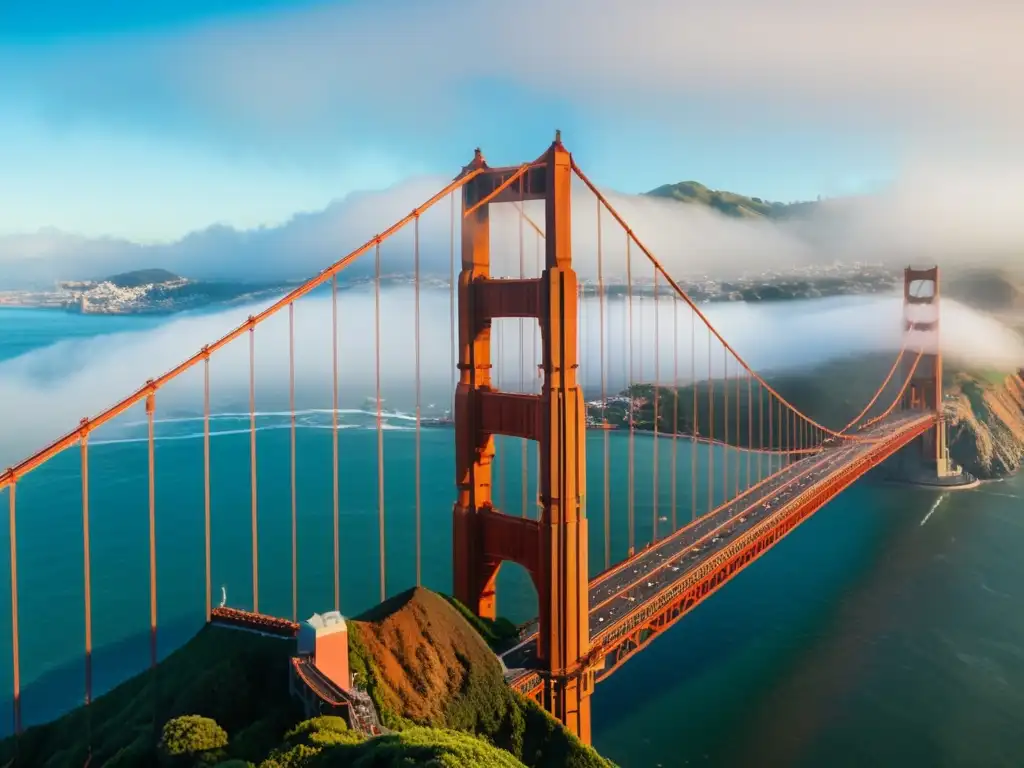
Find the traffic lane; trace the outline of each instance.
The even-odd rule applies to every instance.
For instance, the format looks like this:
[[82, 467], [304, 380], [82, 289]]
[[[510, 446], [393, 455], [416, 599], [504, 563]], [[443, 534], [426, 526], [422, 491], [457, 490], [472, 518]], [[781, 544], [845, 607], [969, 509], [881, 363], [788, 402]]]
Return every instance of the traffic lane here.
[[[699, 518], [696, 522], [672, 539], [667, 538], [641, 551], [634, 556], [631, 565], [592, 584], [589, 593], [589, 604], [592, 611], [638, 578], [657, 568], [725, 523], [739, 512], [762, 503], [766, 497], [807, 469], [805, 462], [821, 459], [819, 455], [796, 462], [782, 470], [777, 477], [767, 481], [749, 494]], [[525, 641], [538, 631], [538, 620], [533, 620], [522, 627], [520, 638]], [[505, 653], [515, 653], [519, 649], [514, 649]]]
[[[828, 451], [830, 455], [818, 466], [792, 484], [781, 489], [769, 499], [725, 527], [708, 541], [697, 544], [670, 562], [666, 568], [654, 574], [645, 582], [614, 598], [605, 605], [592, 612], [590, 625], [592, 637], [601, 631], [603, 625], [631, 612], [634, 608], [688, 575], [746, 531], [769, 515], [780, 511], [785, 505], [816, 484], [848, 465], [872, 452], [875, 444], [856, 443]], [[902, 417], [875, 429], [875, 433], [889, 431], [920, 421], [920, 417]]]
[[[590, 608], [597, 607], [622, 587], [621, 574], [632, 571], [634, 577], [640, 577], [650, 570], [651, 563], [663, 564], [665, 559], [673, 556], [682, 549], [691, 545], [747, 508], [760, 503], [779, 487], [789, 482], [821, 461], [824, 455], [838, 451], [854, 444], [844, 443], [801, 459], [781, 470], [776, 477], [752, 488], [748, 493], [701, 517], [697, 522], [650, 545], [635, 555], [627, 567], [608, 575], [600, 575], [590, 583]], [[893, 428], [893, 422], [887, 422], [875, 432]], [[906, 417], [901, 417], [896, 421], [903, 421]], [[910, 417], [913, 421], [919, 417]]]
[[749, 494], [735, 499], [714, 512], [701, 518], [699, 523], [640, 552], [628, 567], [590, 586], [590, 604], [592, 611], [635, 581], [664, 566], [684, 550], [694, 545], [734, 518], [763, 503], [788, 483], [792, 483], [819, 464], [828, 460], [823, 454], [817, 454], [794, 463], [780, 472], [778, 476], [751, 490]]
[[861, 453], [859, 449], [844, 448], [807, 474], [774, 494], [768, 499], [739, 517], [732, 523], [715, 534], [710, 540], [699, 543], [676, 557], [662, 570], [652, 574], [647, 580], [626, 592], [615, 597], [590, 615], [591, 637], [595, 636], [603, 630], [605, 625], [626, 616], [636, 608], [690, 574], [729, 545], [737, 538], [768, 517], [780, 511], [791, 501], [848, 462], [852, 455]]
[[[768, 515], [835, 471], [874, 450], [874, 443], [855, 442], [827, 448], [820, 453], [794, 463], [776, 479], [763, 486], [764, 493], [758, 493], [759, 502], [750, 495], [739, 500], [730, 508], [740, 507], [749, 514], [737, 516], [733, 524], [725, 528], [710, 541], [695, 546], [680, 544], [678, 550], [690, 548], [680, 554], [655, 557], [658, 567], [668, 564], [666, 568], [646, 582], [616, 597], [599, 609], [591, 611], [590, 629], [592, 637], [603, 629], [603, 625], [632, 611], [638, 602], [642, 603], [687, 575]], [[881, 422], [860, 434], [865, 437], [880, 437], [897, 429], [905, 428], [928, 417], [909, 415]], [[536, 642], [512, 649], [503, 658], [510, 669], [526, 665], [536, 657]], [[613, 584], [620, 590], [638, 575], [628, 568], [613, 575], [598, 585], [599, 589], [607, 583]], [[779, 487], [793, 478], [790, 469], [817, 462], [821, 464], [780, 492]], [[536, 622], [531, 622], [523, 634], [525, 640], [536, 634]], [[659, 555], [654, 549], [640, 555], [645, 558]], [[706, 516], [728, 520], [727, 513]]]
[[[658, 550], [648, 550], [637, 559], [637, 568], [627, 568], [602, 581], [591, 595], [591, 604], [607, 601], [601, 608], [591, 610], [590, 632], [592, 637], [600, 631], [604, 622], [630, 611], [636, 602], [660, 591], [712, 556], [733, 538], [752, 526], [779, 501], [790, 497], [778, 489], [788, 482], [800, 483], [801, 490], [818, 479], [822, 470], [826, 473], [840, 460], [839, 455], [824, 459], [819, 455], [796, 462], [781, 473], [780, 477], [758, 488], [758, 493], [747, 496], [708, 516], [705, 525], [697, 526]], [[524, 643], [501, 656], [509, 669], [528, 667], [536, 658], [536, 642], [529, 642], [536, 633], [536, 621], [527, 626], [534, 631], [525, 636]], [[726, 524], [733, 517], [738, 518], [736, 526], [729, 527], [729, 537], [714, 536], [711, 543], [694, 544], [721, 525]], [[623, 594], [619, 594], [643, 573], [665, 567], [662, 573], [672, 577], [656, 576]], [[850, 449], [838, 448], [827, 452], [838, 454]], [[814, 472], [814, 462], [820, 463], [824, 469]], [[808, 472], [804, 480], [800, 480], [800, 472]], [[687, 571], [680, 573], [685, 565]]]

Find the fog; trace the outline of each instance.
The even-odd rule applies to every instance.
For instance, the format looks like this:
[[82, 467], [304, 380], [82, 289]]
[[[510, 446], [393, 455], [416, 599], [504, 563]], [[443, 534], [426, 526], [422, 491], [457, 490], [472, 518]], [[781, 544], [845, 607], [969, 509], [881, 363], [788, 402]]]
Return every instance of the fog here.
[[[239, 307], [211, 314], [177, 317], [154, 329], [58, 342], [0, 364], [0, 402], [4, 402], [4, 435], [0, 442], [0, 467], [12, 463], [199, 350], [203, 346], [244, 321], [256, 307]], [[735, 348], [758, 372], [802, 368], [847, 355], [899, 350], [902, 304], [899, 296], [841, 298], [778, 304], [722, 304], [706, 306], [708, 317]], [[604, 361], [608, 391], [620, 389], [628, 380], [673, 382], [677, 359], [680, 382], [708, 377], [707, 333], [685, 306], [660, 297], [656, 314], [652, 297], [634, 298], [633, 321], [626, 323], [625, 300], [609, 300], [605, 307]], [[374, 297], [368, 288], [339, 292], [339, 408], [363, 409], [376, 392]], [[1010, 370], [1024, 363], [1024, 346], [1016, 335], [990, 317], [948, 300], [942, 304], [941, 349], [951, 359], [974, 366]], [[301, 300], [295, 307], [296, 408], [330, 408], [332, 395], [331, 308], [329, 293]], [[411, 289], [404, 287], [381, 291], [381, 392], [387, 409], [414, 409], [414, 318]], [[422, 291], [421, 332], [422, 405], [425, 414], [439, 415], [449, 407], [452, 377], [448, 291], [432, 289]], [[259, 327], [254, 337], [257, 411], [279, 411], [288, 409], [288, 312], [284, 312]], [[524, 323], [522, 350], [518, 320], [498, 320], [492, 343], [496, 384], [509, 391], [537, 391], [535, 324]], [[214, 355], [210, 364], [212, 412], [248, 412], [249, 342], [246, 334]], [[599, 302], [591, 297], [581, 308], [581, 378], [589, 398], [600, 394], [602, 340]], [[157, 417], [202, 413], [202, 364], [157, 393]], [[114, 436], [124, 424], [146, 418], [138, 405], [98, 436]], [[722, 374], [721, 347], [713, 341], [711, 375]]]
[[[607, 193], [634, 231], [677, 278], [705, 274], [722, 278], [752, 271], [783, 270], [802, 265], [857, 261], [895, 266], [939, 264], [945, 268], [996, 266], [1024, 269], [1024, 220], [1014, 207], [1024, 190], [1024, 165], [1012, 171], [978, 165], [940, 171], [938, 165], [909, 169], [887, 190], [865, 197], [824, 201], [806, 217], [791, 221], [729, 218], [709, 208], [642, 196]], [[447, 182], [441, 178], [415, 178], [387, 190], [351, 195], [320, 212], [299, 215], [280, 227], [247, 231], [215, 226], [168, 245], [142, 245], [116, 240], [88, 240], [52, 231], [0, 239], [0, 285], [11, 288], [63, 279], [92, 279], [131, 269], [160, 266], [189, 277], [252, 281], [295, 280], [309, 277], [405, 215]], [[587, 279], [597, 276], [597, 206], [590, 191], [576, 183], [571, 221], [577, 270]], [[451, 244], [452, 205], [447, 199], [423, 216], [419, 225], [423, 272], [447, 276]], [[495, 274], [519, 274], [520, 218], [517, 208], [506, 203], [492, 208], [492, 246]], [[625, 274], [625, 233], [605, 212], [601, 228], [607, 274]], [[389, 270], [412, 271], [413, 229], [410, 225], [384, 245]], [[524, 223], [522, 241], [529, 274], [541, 243], [531, 224]], [[543, 229], [544, 220], [541, 202], [527, 203], [526, 214]], [[363, 257], [347, 274], [367, 276], [373, 259]], [[640, 276], [650, 274], [637, 251], [634, 266]]]

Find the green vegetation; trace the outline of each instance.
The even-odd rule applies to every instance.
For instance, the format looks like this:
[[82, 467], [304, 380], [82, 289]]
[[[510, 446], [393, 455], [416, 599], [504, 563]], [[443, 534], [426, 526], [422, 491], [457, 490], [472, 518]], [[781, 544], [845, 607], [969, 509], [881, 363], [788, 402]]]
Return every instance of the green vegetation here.
[[[350, 667], [365, 684], [386, 727], [402, 730], [422, 726], [472, 733], [506, 751], [530, 768], [610, 768], [611, 764], [577, 739], [535, 703], [512, 692], [505, 683], [500, 664], [455, 601], [418, 587], [396, 596], [349, 623]], [[509, 622], [483, 623], [492, 633]], [[403, 638], [416, 637], [416, 644], [403, 645]]]
[[224, 751], [228, 744], [228, 735], [213, 719], [193, 715], [186, 715], [168, 720], [164, 725], [161, 738], [157, 747], [161, 765], [186, 767], [197, 765], [204, 766], [218, 764], [225, 755]]
[[478, 617], [464, 605], [452, 596], [443, 595], [447, 600], [487, 643], [495, 652], [500, 652], [513, 645], [518, 639], [518, 629], [512, 622], [502, 616], [492, 620]]
[[[892, 355], [877, 354], [840, 359], [807, 370], [765, 375], [765, 380], [788, 401], [817, 421], [835, 429], [841, 428], [860, 414], [889, 372], [894, 359]], [[703, 382], [696, 384], [696, 425], [698, 434], [746, 447], [749, 434], [755, 447], [760, 444], [759, 424], [763, 424], [763, 444], [781, 445], [777, 400], [772, 415], [769, 441], [769, 398], [754, 381], [748, 389], [748, 379], [732, 375], [727, 383], [721, 378], [710, 384]], [[673, 432], [673, 423], [680, 434], [691, 435], [694, 423], [694, 387], [655, 387], [649, 384], [636, 384], [628, 391], [640, 402], [633, 417], [635, 428], [650, 431], [654, 429], [656, 399], [658, 430], [667, 434]], [[947, 361], [943, 381], [946, 393], [952, 395], [962, 391], [979, 410], [983, 388], [1003, 385], [1010, 372], [991, 370], [968, 371]], [[902, 367], [893, 377], [867, 417], [878, 415], [891, 405], [903, 386], [906, 373]], [[605, 411], [608, 423], [621, 427], [629, 424], [628, 405], [623, 402], [611, 402]], [[596, 422], [601, 420], [601, 407], [589, 406], [589, 414]]]
[[469, 621], [459, 603], [421, 588], [403, 593], [348, 623], [351, 668], [376, 704], [383, 723], [394, 732], [369, 739], [349, 729], [342, 717], [324, 716], [306, 720], [288, 692], [288, 659], [294, 652], [294, 642], [214, 626], [206, 627], [158, 666], [54, 722], [29, 729], [19, 738], [0, 741], [0, 765], [39, 768], [80, 768], [92, 752], [90, 765], [111, 768], [334, 768], [409, 768], [413, 766], [503, 768], [612, 768], [611, 764], [579, 741], [536, 704], [513, 693], [504, 682], [500, 665], [477, 628], [493, 643], [505, 642], [515, 628], [506, 621]]
[[120, 288], [131, 288], [151, 284], [160, 284], [180, 280], [179, 276], [165, 269], [157, 268], [150, 268], [121, 273], [105, 278], [105, 282], [109, 282]]
[[812, 202], [784, 203], [767, 201], [757, 197], [749, 197], [730, 192], [713, 190], [695, 181], [687, 181], [674, 184], [666, 184], [648, 192], [649, 196], [671, 199], [690, 204], [696, 204], [710, 207], [728, 216], [738, 218], [763, 218], [780, 219], [806, 213], [817, 204]]
[[[635, 429], [654, 430], [656, 402], [658, 430], [663, 433], [673, 433], [673, 425], [680, 434], [692, 435], [695, 421], [698, 434], [746, 447], [750, 435], [755, 447], [763, 440], [765, 445], [782, 446], [777, 402], [771, 412], [769, 396], [756, 382], [731, 374], [728, 381], [721, 379], [677, 388], [642, 384], [634, 385], [628, 392], [641, 401], [633, 417]], [[771, 387], [813, 419], [834, 428], [842, 427], [859, 414], [889, 372], [893, 359], [884, 354], [839, 360], [811, 369], [780, 374], [767, 373], [764, 378]], [[870, 415], [875, 415], [887, 408], [899, 392], [903, 381], [896, 375], [877, 402]], [[629, 424], [628, 404], [614, 401], [606, 409], [608, 423], [621, 427]], [[589, 413], [593, 419], [600, 421], [600, 407], [590, 406]], [[758, 425], [763, 423], [763, 435]]]

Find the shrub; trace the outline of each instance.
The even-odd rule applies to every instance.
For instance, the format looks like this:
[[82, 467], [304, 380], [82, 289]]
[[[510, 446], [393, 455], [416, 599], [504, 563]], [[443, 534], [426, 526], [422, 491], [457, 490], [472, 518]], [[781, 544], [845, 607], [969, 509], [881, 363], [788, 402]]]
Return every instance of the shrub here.
[[169, 766], [190, 765], [213, 765], [223, 757], [223, 750], [228, 744], [228, 734], [212, 719], [195, 715], [186, 715], [171, 719], [165, 723], [158, 747], [158, 753], [162, 762]]

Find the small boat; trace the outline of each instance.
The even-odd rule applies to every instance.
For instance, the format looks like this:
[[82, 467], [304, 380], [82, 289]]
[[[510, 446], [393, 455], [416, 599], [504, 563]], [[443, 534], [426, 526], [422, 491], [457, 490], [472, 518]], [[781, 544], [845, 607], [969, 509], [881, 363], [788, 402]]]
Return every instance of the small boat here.
[[450, 426], [454, 424], [454, 420], [449, 417], [428, 417], [426, 418], [421, 418], [420, 423], [421, 427], [435, 427]]

